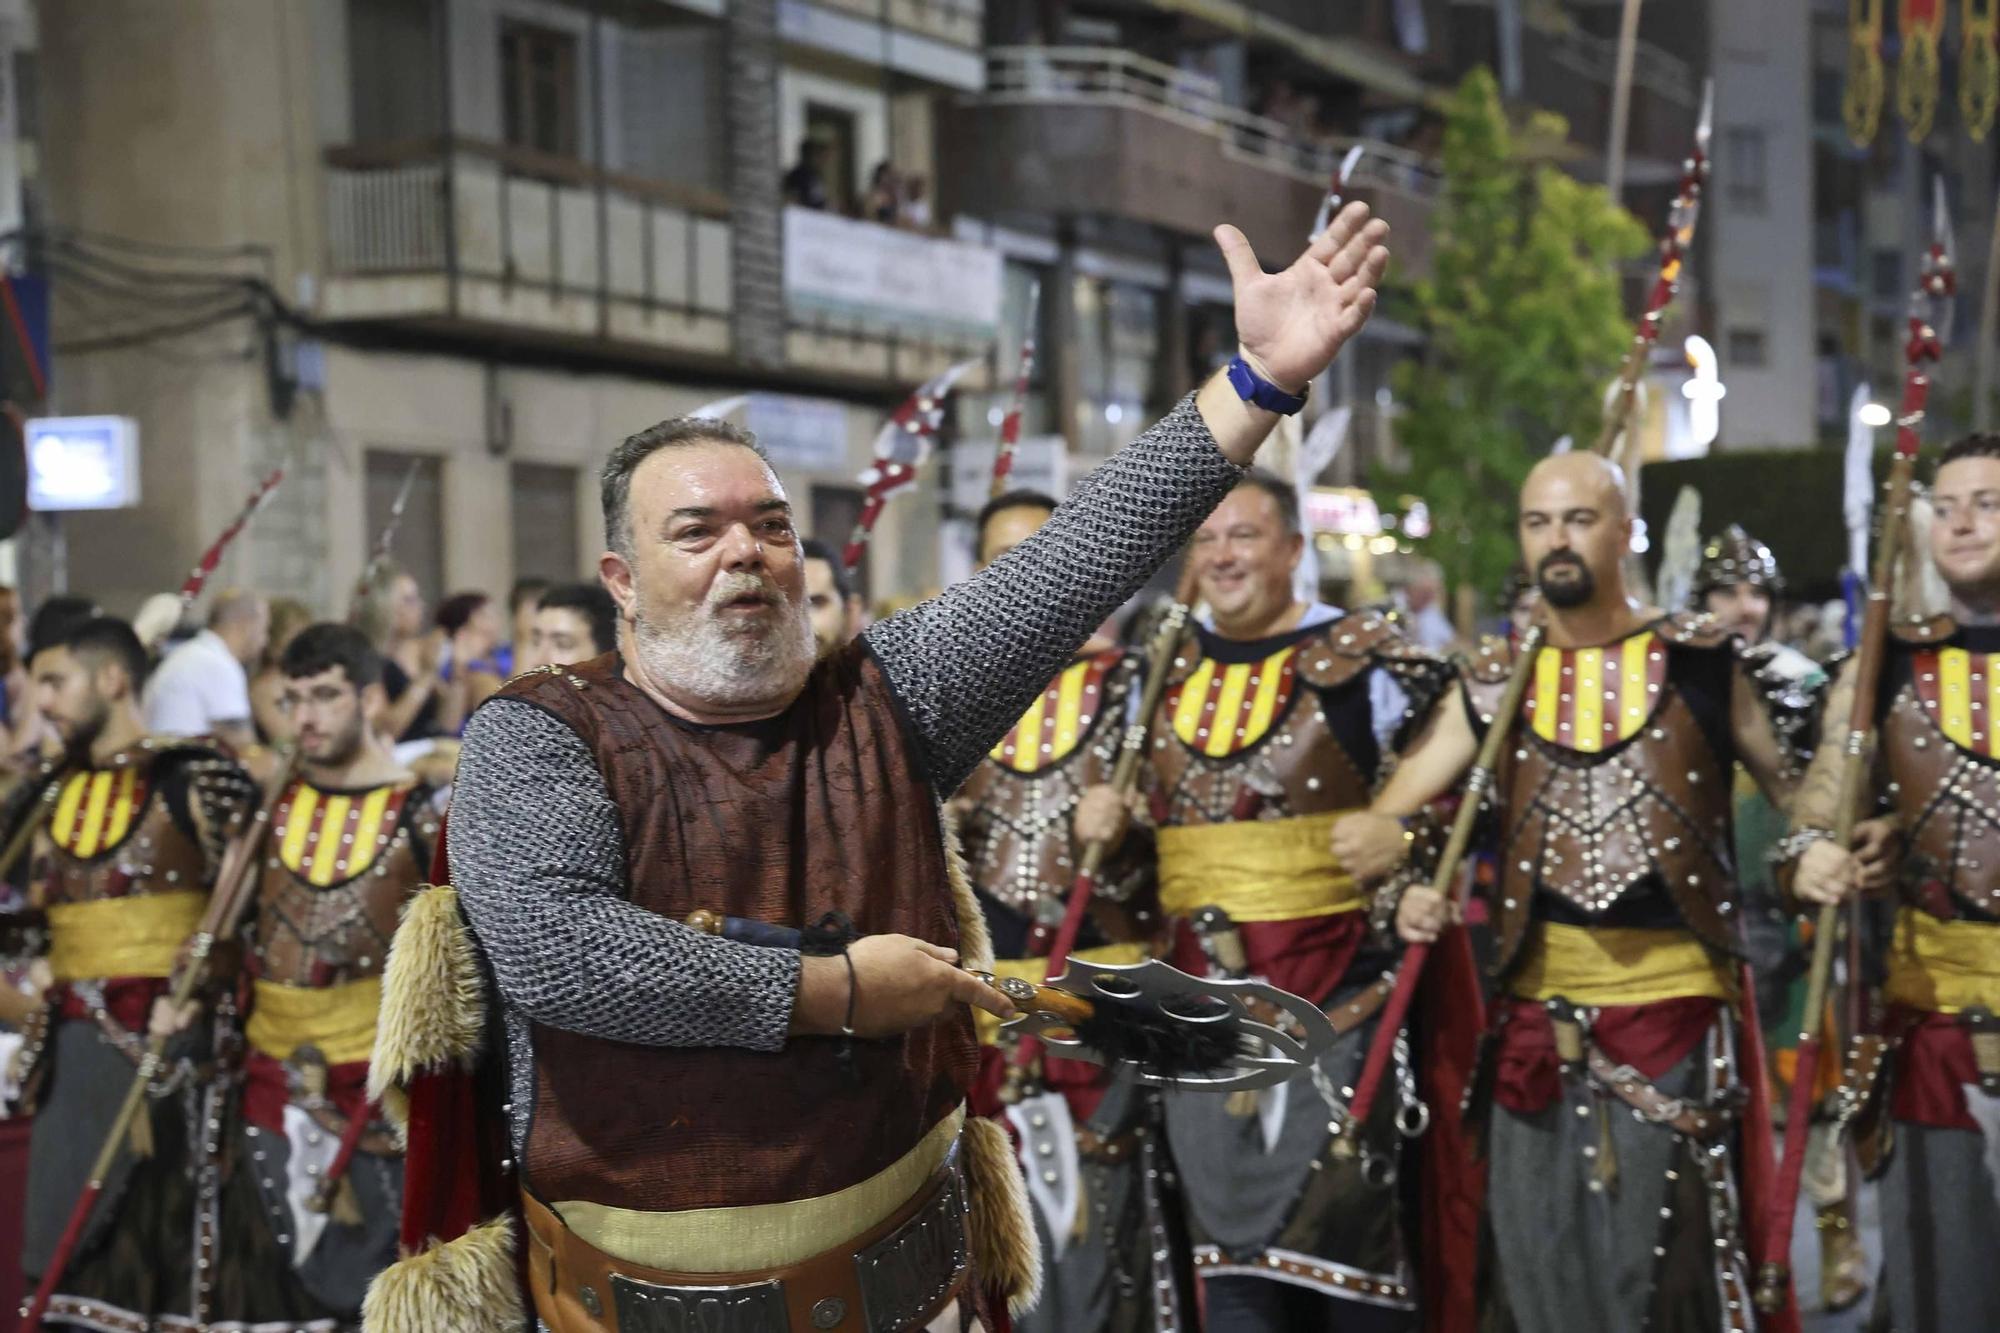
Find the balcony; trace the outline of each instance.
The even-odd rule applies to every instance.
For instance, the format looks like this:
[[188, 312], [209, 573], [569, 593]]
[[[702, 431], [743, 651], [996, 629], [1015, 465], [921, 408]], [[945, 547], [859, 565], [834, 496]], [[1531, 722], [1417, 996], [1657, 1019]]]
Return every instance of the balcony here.
[[[1580, 176], [1601, 178], [1608, 141], [1616, 66], [1616, 42], [1557, 22], [1535, 23], [1522, 42], [1522, 87], [1533, 103], [1562, 115], [1568, 123], [1572, 170]], [[1700, 81], [1687, 61], [1650, 42], [1636, 43], [1627, 138], [1626, 183], [1636, 187], [1672, 185], [1677, 180], [1681, 163], [1690, 147], [1700, 108]], [[1451, 32], [1460, 68], [1497, 64], [1491, 25], [1455, 24]]]
[[786, 41], [948, 87], [976, 91], [980, 78], [979, 50], [983, 42], [985, 0], [778, 0], [778, 33]]
[[1209, 81], [1129, 52], [1105, 48], [1013, 47], [990, 50], [986, 94], [952, 108], [940, 136], [944, 210], [1004, 221], [1009, 214], [1099, 215], [1133, 220], [1190, 236], [1204, 236], [1220, 221], [1236, 223], [1266, 259], [1292, 255], [1300, 247], [1343, 155], [1358, 142], [1366, 149], [1349, 183], [1349, 195], [1367, 200], [1397, 230], [1397, 270], [1402, 277], [1427, 272], [1429, 221], [1439, 183], [1434, 167], [1418, 155], [1378, 142], [1336, 138], [1306, 139], [1281, 124], [1224, 103]]
[[390, 323], [440, 332], [617, 351], [643, 359], [729, 356], [732, 247], [725, 200], [711, 192], [616, 175], [581, 164], [471, 139], [332, 149], [325, 154], [328, 254], [320, 314], [330, 320]]
[[791, 206], [783, 215], [783, 289], [786, 311], [786, 358], [793, 369], [908, 385], [928, 379], [959, 361], [978, 359], [981, 363], [962, 383], [969, 388], [983, 387], [989, 368], [985, 363], [999, 333], [1002, 296], [1002, 258], [989, 247]]

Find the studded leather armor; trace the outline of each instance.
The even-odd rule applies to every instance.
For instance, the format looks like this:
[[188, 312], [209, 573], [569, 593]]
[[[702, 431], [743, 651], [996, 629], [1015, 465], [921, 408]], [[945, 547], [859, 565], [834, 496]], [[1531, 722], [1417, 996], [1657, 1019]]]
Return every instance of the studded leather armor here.
[[[965, 782], [955, 803], [964, 808], [958, 831], [972, 885], [993, 903], [1029, 920], [1061, 910], [1081, 852], [1071, 831], [1075, 808], [1085, 789], [1110, 781], [1124, 739], [1127, 716], [1141, 688], [1144, 669], [1139, 659], [1116, 650], [1077, 660], [1059, 676]], [[1138, 938], [1123, 928], [1140, 924], [1108, 905], [1142, 900], [1153, 876], [1142, 830], [1135, 830], [1098, 876], [1097, 895], [1104, 901], [1092, 915], [1112, 939]]]
[[403, 902], [426, 880], [439, 826], [428, 784], [392, 784], [358, 791], [322, 790], [296, 779], [276, 807], [258, 892], [255, 916], [247, 931], [250, 970], [259, 978], [295, 986], [326, 987], [381, 974]]
[[[48, 823], [39, 838], [43, 856], [42, 888], [45, 904], [79, 903], [163, 893], [205, 890], [219, 858], [220, 842], [231, 820], [251, 800], [249, 783], [236, 763], [205, 743], [147, 737], [100, 765], [72, 771], [62, 779]], [[169, 787], [184, 781], [187, 801], [177, 813]], [[205, 821], [197, 826], [190, 813], [199, 805]]]
[[1386, 669], [1402, 688], [1409, 708], [1399, 727], [1423, 715], [1451, 676], [1443, 660], [1404, 641], [1386, 619], [1358, 613], [1305, 632], [1245, 647], [1200, 631], [1198, 645], [1176, 659], [1153, 731], [1154, 816], [1158, 824], [1180, 826], [1320, 814], [1365, 806], [1382, 770], [1367, 676], [1374, 668]]
[[[1741, 951], [1734, 923], [1736, 886], [1731, 839], [1733, 751], [1725, 745], [1732, 673], [1748, 669], [1728, 633], [1707, 617], [1677, 615], [1663, 619], [1616, 643], [1597, 648], [1540, 650], [1510, 746], [1502, 753], [1494, 788], [1498, 825], [1500, 970], [1511, 964], [1525, 935], [1537, 891], [1553, 894], [1588, 919], [1602, 919], [1643, 885], [1660, 885], [1683, 923], [1710, 947], [1733, 954]], [[1502, 643], [1483, 648], [1467, 672], [1468, 699], [1480, 728], [1490, 724], [1512, 665], [1513, 652]], [[1677, 681], [1699, 655], [1728, 655], [1708, 663], [1716, 694], [1698, 705], [1725, 720], [1721, 727], [1705, 726], [1694, 696]]]
[[1893, 690], [1882, 720], [1878, 764], [1907, 842], [1901, 890], [1910, 903], [1945, 919], [1962, 915], [1967, 907], [1988, 917], [2000, 916], [2000, 729], [1993, 720], [2000, 689], [2000, 656], [1960, 647], [1958, 627], [1946, 617], [1898, 625], [1891, 641]]

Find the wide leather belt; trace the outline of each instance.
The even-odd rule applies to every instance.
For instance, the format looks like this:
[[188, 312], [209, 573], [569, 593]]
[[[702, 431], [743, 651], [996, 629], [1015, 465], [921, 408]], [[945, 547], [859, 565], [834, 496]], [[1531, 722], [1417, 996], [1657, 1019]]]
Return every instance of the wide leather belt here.
[[674, 1273], [632, 1264], [602, 1253], [571, 1232], [549, 1208], [525, 1192], [521, 1198], [530, 1238], [530, 1286], [540, 1319], [555, 1333], [899, 1333], [923, 1327], [953, 1304], [969, 1274], [964, 1185], [955, 1150], [937, 1174], [901, 1209], [873, 1229], [833, 1249], [781, 1268], [729, 1274]]

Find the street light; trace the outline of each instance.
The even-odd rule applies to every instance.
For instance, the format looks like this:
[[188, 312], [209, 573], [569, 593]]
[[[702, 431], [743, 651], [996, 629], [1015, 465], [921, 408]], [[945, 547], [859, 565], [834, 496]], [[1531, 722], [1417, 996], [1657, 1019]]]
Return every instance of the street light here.
[[1889, 425], [1893, 415], [1888, 407], [1879, 403], [1871, 402], [1865, 404], [1858, 410], [1857, 417], [1861, 424], [1873, 428]]

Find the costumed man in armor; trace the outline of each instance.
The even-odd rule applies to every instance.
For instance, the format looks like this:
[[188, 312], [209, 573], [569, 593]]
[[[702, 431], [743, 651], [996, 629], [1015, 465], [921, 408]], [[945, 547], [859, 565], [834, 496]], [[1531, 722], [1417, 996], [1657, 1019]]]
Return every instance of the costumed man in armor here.
[[1292, 580], [1305, 546], [1294, 487], [1266, 471], [1252, 471], [1201, 525], [1189, 550], [1208, 615], [1176, 662], [1152, 728], [1150, 813], [1157, 829], [1161, 906], [1175, 920], [1175, 964], [1198, 975], [1254, 976], [1321, 1005], [1343, 1038], [1311, 1071], [1274, 1088], [1222, 1098], [1174, 1091], [1167, 1095], [1167, 1129], [1186, 1201], [1195, 1267], [1205, 1291], [1206, 1327], [1218, 1332], [1413, 1327], [1418, 1300], [1410, 1216], [1395, 1178], [1395, 1104], [1367, 1132], [1367, 1160], [1335, 1150], [1338, 1090], [1354, 1079], [1394, 960], [1371, 927], [1367, 901], [1329, 838], [1337, 814], [1363, 808], [1405, 736], [1450, 680], [1444, 661], [1401, 640], [1383, 618], [1295, 600]]
[[[1050, 940], [1058, 929], [1085, 845], [1120, 837], [1119, 799], [1108, 783], [1142, 687], [1142, 663], [1101, 626], [973, 772], [952, 802], [969, 876], [992, 937], [995, 974], [1042, 981], [1048, 972], [1047, 947], [1030, 947], [1037, 930]], [[1153, 1249], [1138, 1170], [1153, 1099], [1136, 1083], [1084, 1062], [1045, 1055], [1035, 1069], [1019, 1069], [1016, 1044], [1007, 1041], [989, 1058], [987, 1080], [1012, 1079], [1000, 1092], [1018, 1139], [1043, 1254], [1044, 1287], [1038, 1307], [1015, 1322], [1017, 1330], [1053, 1333], [1117, 1333], [1154, 1328]], [[1156, 922], [1150, 836], [1136, 831], [1097, 875], [1095, 893], [1071, 958], [1075, 966], [1136, 963], [1149, 956]], [[1058, 507], [1053, 497], [1021, 489], [990, 499], [976, 521], [977, 562], [982, 570], [1039, 530]], [[992, 1046], [998, 1025], [980, 1022], [982, 1040]]]
[[[1747, 770], [1739, 765], [1736, 778], [1735, 841], [1747, 957], [1756, 988], [1758, 1010], [1779, 1089], [1788, 1084], [1789, 1052], [1800, 1030], [1805, 961], [1810, 952], [1776, 889], [1770, 857], [1786, 833], [1787, 814], [1766, 797]], [[1692, 609], [1707, 612], [1750, 648], [1770, 644], [1766, 670], [1793, 682], [1797, 693], [1785, 715], [1802, 719], [1816, 707], [1826, 674], [1809, 656], [1772, 638], [1784, 591], [1783, 576], [1772, 550], [1735, 523], [1706, 542], [1689, 589]], [[1868, 1290], [1866, 1262], [1856, 1227], [1856, 1198], [1847, 1167], [1848, 1150], [1826, 1116], [1815, 1114], [1802, 1184], [1813, 1201], [1820, 1244], [1820, 1303], [1823, 1310], [1840, 1311], [1855, 1305]], [[1819, 1066], [1829, 1091], [1838, 1074], [1833, 1060]]]
[[492, 976], [506, 1032], [509, 1136], [534, 1312], [561, 1331], [714, 1325], [801, 1333], [922, 1328], [974, 1312], [991, 1329], [1033, 1297], [1038, 1265], [1013, 1151], [1002, 1128], [964, 1112], [979, 1055], [969, 1004], [1006, 1017], [1013, 1006], [957, 963], [990, 958], [982, 916], [947, 841], [940, 805], [1021, 716], [1094, 629], [1179, 548], [1372, 307], [1387, 228], [1351, 204], [1289, 269], [1267, 275], [1233, 227], [1217, 231], [1234, 281], [1242, 356], [1093, 474], [1040, 532], [984, 571], [817, 659], [790, 502], [750, 434], [715, 420], [666, 421], [623, 442], [602, 472], [608, 550], [599, 569], [621, 609], [623, 653], [514, 680], [468, 725], [447, 841], [457, 907], [413, 904], [394, 941], [375, 1076], [407, 1083], [412, 1100], [404, 1260], [375, 1281], [364, 1319], [382, 1333], [509, 1327], [521, 1313], [500, 1303], [516, 1272], [505, 1216], [477, 1225], [491, 1171], [417, 1187], [433, 1147], [422, 1135], [463, 1046], [385, 1051], [407, 961], [464, 957], [449, 928], [459, 906]]
[[[1743, 990], [1731, 811], [1735, 764], [1743, 763], [1774, 802], [1786, 798], [1796, 775], [1775, 716], [1791, 687], [1763, 671], [1766, 658], [1705, 617], [1667, 615], [1627, 597], [1623, 568], [1633, 532], [1621, 470], [1595, 453], [1546, 458], [1530, 472], [1519, 501], [1519, 541], [1544, 599], [1548, 642], [1539, 649], [1487, 802], [1498, 853], [1496, 974], [1501, 992], [1474, 1113], [1491, 1106], [1486, 1141], [1496, 1303], [1521, 1333], [1569, 1333], [1582, 1329], [1718, 1330], [1753, 1326], [1750, 1209], [1739, 1192], [1770, 1174], [1771, 1140], [1757, 1027], [1737, 1020]], [[1350, 863], [1370, 877], [1396, 871], [1397, 928], [1407, 942], [1436, 940], [1453, 904], [1428, 886], [1432, 871], [1384, 817], [1412, 816], [1455, 785], [1469, 768], [1514, 665], [1510, 648], [1494, 641], [1470, 664], [1462, 698], [1439, 710], [1365, 818], [1344, 829], [1356, 846]]]
[[139, 701], [148, 659], [126, 622], [101, 616], [69, 627], [58, 644], [37, 646], [33, 676], [40, 707], [62, 739], [64, 755], [6, 823], [42, 816], [32, 897], [48, 916], [47, 991], [31, 999], [53, 1006], [41, 1057], [47, 1067], [31, 1141], [24, 1269], [32, 1286], [50, 1264], [153, 1034], [167, 1036], [165, 1059], [107, 1179], [104, 1193], [66, 1263], [43, 1323], [50, 1327], [133, 1330], [196, 1327], [206, 1316], [215, 1267], [214, 1163], [204, 1128], [215, 1118], [212, 1026], [200, 1002], [176, 1012], [166, 995], [182, 949], [200, 921], [226, 836], [251, 799], [250, 779], [213, 741], [154, 738], [145, 732]]
[[[1901, 1333], [2000, 1327], [2000, 1269], [1992, 1262], [1991, 1237], [2000, 1233], [2000, 1184], [1993, 1167], [2000, 1136], [2000, 1066], [1993, 1015], [2000, 1012], [2000, 733], [1993, 727], [2000, 655], [2000, 435], [1961, 438], [1944, 451], [1934, 479], [1929, 553], [1950, 594], [1950, 614], [1894, 627], [1878, 693], [1879, 735], [1870, 799], [1884, 802], [1903, 841], [1899, 866], [1878, 839], [1848, 851], [1831, 840], [1839, 803], [1839, 745], [1821, 744], [1793, 809], [1794, 825], [1781, 875], [1799, 899], [1814, 904], [1845, 900], [1887, 863], [1899, 902], [1883, 987], [1889, 1055], [1873, 1040], [1857, 1041], [1841, 1096], [1864, 1167], [1880, 1175], [1883, 1277], [1892, 1326]], [[1852, 706], [1853, 672], [1836, 672], [1824, 714], [1830, 727], [1844, 727]]]
[[382, 658], [357, 628], [322, 622], [300, 632], [282, 654], [283, 707], [295, 725], [300, 767], [275, 805], [244, 949], [248, 986], [242, 1078], [230, 1124], [229, 1167], [221, 1206], [225, 1254], [215, 1296], [216, 1317], [270, 1333], [308, 1333], [355, 1325], [369, 1280], [396, 1258], [402, 1171], [394, 1132], [364, 1091], [374, 1042], [383, 970], [401, 907], [427, 877], [438, 827], [431, 789], [399, 765], [380, 727], [387, 711]]

